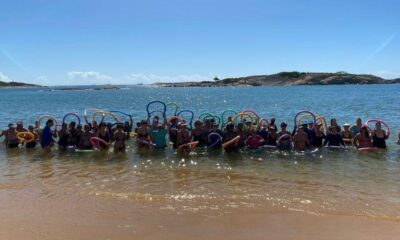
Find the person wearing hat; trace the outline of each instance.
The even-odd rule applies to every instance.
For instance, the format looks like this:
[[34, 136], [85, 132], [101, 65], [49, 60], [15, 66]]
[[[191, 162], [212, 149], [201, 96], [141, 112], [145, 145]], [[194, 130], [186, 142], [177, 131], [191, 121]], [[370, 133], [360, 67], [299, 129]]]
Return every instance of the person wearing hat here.
[[5, 136], [5, 143], [6, 147], [11, 148], [17, 148], [19, 144], [19, 142], [17, 138], [17, 132], [15, 128], [13, 123], [9, 123], [8, 125], [8, 129], [4, 130], [0, 135], [0, 137]]
[[160, 123], [159, 124], [158, 120], [156, 125], [151, 127], [150, 130], [150, 137], [153, 143], [154, 141], [155, 145], [155, 148], [160, 149], [164, 149], [167, 145], [166, 137], [167, 133], [167, 131], [164, 127], [168, 124], [167, 123], [166, 119], [164, 119], [164, 124]]
[[363, 125], [360, 129], [360, 133], [357, 134], [353, 139], [353, 145], [357, 148], [370, 148], [373, 146], [372, 143], [371, 137], [367, 126]]
[[341, 133], [343, 141], [346, 143], [347, 143], [351, 144], [353, 135], [352, 136], [352, 131], [350, 129], [350, 124], [346, 123], [343, 125], [343, 129]]

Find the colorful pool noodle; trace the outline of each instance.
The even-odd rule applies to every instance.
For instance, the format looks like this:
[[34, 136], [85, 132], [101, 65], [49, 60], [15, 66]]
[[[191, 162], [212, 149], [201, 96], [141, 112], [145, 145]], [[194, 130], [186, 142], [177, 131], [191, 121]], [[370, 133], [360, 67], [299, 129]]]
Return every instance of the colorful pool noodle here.
[[172, 102], [168, 103], [167, 102], [166, 106], [174, 106], [175, 108], [174, 114], [173, 114], [175, 117], [178, 111], [179, 107], [177, 104], [178, 103]]
[[277, 143], [278, 146], [281, 145], [281, 141], [286, 138], [288, 138], [290, 140], [291, 139], [291, 135], [289, 134], [284, 134], [278, 138]]
[[359, 148], [356, 150], [363, 152], [374, 152], [378, 150], [378, 148], [374, 147], [367, 147], [363, 148]]
[[[27, 143], [31, 142], [35, 140], [35, 135], [33, 133], [26, 131], [22, 132], [17, 132], [16, 136], [19, 141], [22, 142], [27, 142]], [[26, 135], [27, 135], [31, 138], [27, 139], [26, 139]]]
[[249, 115], [252, 114], [253, 116], [254, 114], [253, 119], [255, 119], [255, 122], [253, 122], [253, 126], [254, 124], [257, 125], [258, 125], [258, 122], [260, 118], [258, 114], [253, 110], [248, 109], [241, 112], [242, 113]]
[[[218, 126], [221, 124], [221, 118], [219, 116], [215, 115], [207, 115], [209, 116], [205, 116], [203, 119], [203, 121], [204, 121], [209, 118], [213, 119], [216, 124], [217, 122]], [[216, 121], [214, 120], [218, 120], [219, 121]]]
[[225, 115], [228, 113], [233, 113], [232, 117], [233, 117], [238, 114], [237, 113], [237, 112], [231, 109], [228, 109], [224, 110], [221, 114], [221, 120], [223, 125], [227, 124], [226, 123], [225, 119]]
[[261, 118], [260, 120], [259, 118], [258, 125], [259, 127], [263, 122], [266, 123], [267, 126], [269, 126], [269, 123], [267, 119], [263, 118]]
[[198, 117], [198, 119], [201, 119], [199, 120], [204, 121], [205, 118], [213, 116], [213, 114], [205, 112], [205, 113], [200, 114]]
[[[194, 117], [194, 112], [190, 110], [182, 110], [178, 112], [177, 115], [179, 118], [181, 114], [184, 113], [190, 113], [191, 117], [189, 123], [188, 122], [190, 129], [192, 129], [192, 125]], [[181, 119], [183, 119], [182, 116]]]
[[399, 144], [400, 146], [400, 131], [399, 129], [398, 136], [398, 140], [397, 144]]
[[171, 125], [172, 125], [172, 124], [176, 119], [179, 123], [180, 122], [184, 120], [182, 119], [181, 118], [177, 116], [175, 116], [171, 117], [168, 121], [168, 124]]
[[298, 117], [303, 114], [311, 114], [309, 115], [313, 118], [313, 122], [314, 126], [316, 122], [316, 118], [315, 116], [312, 112], [308, 111], [302, 111], [298, 112], [295, 116], [294, 119], [295, 128], [297, 128], [298, 127], [297, 120]]
[[222, 143], [222, 136], [216, 132], [213, 132], [209, 134], [208, 137], [208, 142], [211, 142], [212, 138], [212, 136], [216, 136], [216, 141], [209, 145], [208, 147], [210, 148], [214, 148], [217, 144]]
[[136, 138], [136, 141], [143, 144], [147, 145], [151, 147], [156, 147], [156, 144], [149, 141], [144, 140], [139, 138]]
[[90, 141], [93, 146], [94, 147], [98, 149], [99, 148], [99, 144], [98, 143], [100, 142], [107, 146], [109, 146], [109, 143], [108, 143], [102, 139], [97, 137], [92, 137], [91, 136]]
[[163, 117], [164, 119], [164, 115], [163, 111], [159, 110], [155, 110], [153, 111], [148, 114], [148, 117], [147, 122], [150, 123], [151, 116], [155, 114], [153, 113], [161, 113], [161, 114]]
[[180, 145], [177, 150], [179, 152], [181, 152], [182, 148], [190, 146], [188, 147], [190, 147], [190, 151], [194, 151], [194, 150], [197, 146], [199, 143], [199, 141], [194, 141], [196, 142], [191, 142], [184, 144]]
[[75, 116], [78, 121], [78, 125], [81, 125], [81, 120], [78, 114], [74, 113], [71, 112], [71, 113], [66, 114], [63, 118], [62, 122], [64, 125], [68, 116]]
[[48, 115], [44, 115], [40, 117], [39, 118], [37, 121], [39, 125], [39, 129], [40, 128], [40, 124], [42, 120], [47, 118], [48, 119], [52, 119], [54, 123], [54, 127], [57, 128], [58, 124], [57, 123], [56, 117], [55, 119], [53, 116]]
[[104, 122], [105, 116], [108, 115], [113, 117], [116, 122], [120, 122], [119, 117], [114, 114], [113, 113], [100, 110], [101, 111], [97, 111], [93, 113], [92, 120], [92, 125], [95, 121], [96, 117], [96, 115], [100, 113], [101, 115], [102, 113], [102, 118], [100, 122]]
[[240, 136], [236, 136], [236, 137], [222, 144], [222, 148], [224, 149], [230, 145], [235, 143], [239, 141], [241, 137]]
[[165, 117], [166, 111], [167, 106], [166, 105], [164, 102], [160, 101], [153, 101], [149, 103], [148, 102], [146, 109], [148, 115], [148, 119], [152, 118], [151, 117], [150, 106], [153, 104], [157, 104], [157, 103], [162, 105], [163, 106], [163, 110], [157, 110], [160, 111], [163, 113], [163, 117]]
[[89, 112], [104, 111], [100, 109], [91, 108], [89, 109], [85, 109], [84, 114], [84, 119], [86, 123], [86, 124], [90, 124], [90, 123], [87, 116], [88, 115], [88, 111]]
[[[378, 122], [382, 124], [383, 124], [387, 131], [386, 132], [387, 136], [390, 136], [390, 129], [388, 125], [383, 121], [378, 119], [369, 119], [371, 120], [367, 120], [365, 124], [369, 129], [368, 124], [372, 122], [378, 123]], [[371, 129], [370, 130], [371, 132]]]
[[129, 119], [130, 126], [133, 127], [133, 118], [131, 114], [128, 114], [124, 112], [120, 111], [112, 110], [114, 111], [108, 111], [111, 113], [115, 113], [123, 115], [128, 117]]
[[243, 117], [246, 117], [251, 119], [250, 124], [251, 122], [251, 124], [250, 128], [253, 129], [253, 124], [254, 116], [252, 116], [246, 113], [240, 113], [238, 114], [232, 118], [232, 122], [235, 123], [235, 121], [240, 117], [243, 124]]

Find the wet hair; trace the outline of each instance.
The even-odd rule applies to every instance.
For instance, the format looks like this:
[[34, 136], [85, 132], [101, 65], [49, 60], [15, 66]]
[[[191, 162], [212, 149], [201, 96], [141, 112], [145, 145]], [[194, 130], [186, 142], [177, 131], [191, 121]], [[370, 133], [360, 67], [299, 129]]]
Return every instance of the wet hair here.
[[55, 122], [51, 119], [48, 119], [46, 123], [46, 125], [54, 123]]
[[234, 124], [230, 122], [226, 125], [226, 130], [234, 130]]
[[283, 122], [279, 125], [282, 127], [287, 127], [287, 124], [284, 122]]
[[274, 124], [276, 119], [275, 118], [271, 118], [270, 121], [271, 124]]
[[197, 125], [201, 125], [203, 123], [199, 120], [196, 120], [194, 123], [195, 127]]

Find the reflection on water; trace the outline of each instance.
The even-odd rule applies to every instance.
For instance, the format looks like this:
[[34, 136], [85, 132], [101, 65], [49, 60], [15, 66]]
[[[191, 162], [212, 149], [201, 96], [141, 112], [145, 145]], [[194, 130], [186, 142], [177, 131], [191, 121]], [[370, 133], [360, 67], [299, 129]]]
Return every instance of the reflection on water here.
[[45, 155], [38, 149], [27, 151], [23, 149], [7, 150], [2, 146], [0, 150], [0, 196], [13, 195], [25, 204], [41, 204], [52, 202], [47, 207], [51, 210], [80, 208], [80, 202], [90, 201], [96, 214], [125, 214], [109, 209], [116, 204], [130, 203], [126, 207], [134, 209], [138, 214], [153, 213], [179, 214], [192, 213], [208, 216], [215, 216], [227, 214], [234, 209], [258, 208], [283, 211], [297, 211], [317, 215], [333, 214], [338, 215], [353, 215], [395, 220], [400, 220], [400, 164], [396, 150], [373, 153], [358, 153], [354, 151], [339, 151], [321, 150], [317, 153], [302, 155], [288, 153], [270, 152], [250, 153], [244, 152], [232, 155], [200, 152], [192, 156], [178, 156], [170, 149], [160, 152], [137, 153], [136, 149], [130, 148], [127, 154], [117, 155], [105, 152], [87, 153], [59, 153], [55, 151], [49, 155]]

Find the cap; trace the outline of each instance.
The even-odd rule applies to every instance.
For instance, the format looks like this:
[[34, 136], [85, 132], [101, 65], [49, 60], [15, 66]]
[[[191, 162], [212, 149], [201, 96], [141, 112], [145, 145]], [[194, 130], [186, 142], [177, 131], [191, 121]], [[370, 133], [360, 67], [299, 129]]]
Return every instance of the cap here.
[[21, 121], [17, 121], [16, 124], [18, 125], [22, 125], [24, 123]]
[[349, 123], [346, 123], [342, 126], [347, 127], [351, 126], [350, 125]]
[[14, 126], [14, 123], [10, 123], [9, 122], [8, 127]]

